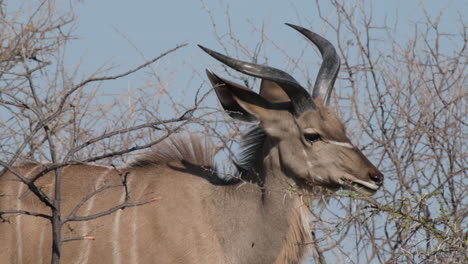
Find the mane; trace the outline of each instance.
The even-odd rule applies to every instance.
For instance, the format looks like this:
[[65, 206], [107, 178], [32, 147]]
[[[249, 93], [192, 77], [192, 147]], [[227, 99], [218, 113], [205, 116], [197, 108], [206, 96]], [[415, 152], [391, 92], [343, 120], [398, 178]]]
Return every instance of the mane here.
[[257, 158], [261, 156], [266, 135], [263, 129], [259, 126], [253, 126], [247, 133], [242, 136], [241, 151], [237, 158], [238, 162], [233, 161], [237, 168], [239, 177], [244, 181], [259, 182], [263, 182], [263, 179], [260, 179], [258, 174], [254, 171], [254, 167], [257, 161]]
[[230, 185], [239, 181], [236, 179], [227, 179], [223, 178], [218, 175], [214, 160], [216, 150], [208, 140], [204, 140], [194, 134], [190, 134], [190, 136], [172, 136], [153, 147], [152, 150], [139, 156], [136, 160], [129, 164], [129, 168], [149, 168], [157, 166], [166, 166], [176, 170], [186, 172], [205, 179], [215, 185]]
[[198, 136], [191, 134], [187, 137], [181, 136], [172, 136], [158, 144], [148, 152], [141, 155], [128, 166], [131, 168], [141, 168], [154, 166], [165, 165], [175, 162], [187, 162], [196, 165], [209, 168], [215, 168], [214, 162], [215, 150], [207, 140], [203, 140]]
[[263, 181], [254, 170], [257, 159], [261, 154], [266, 136], [264, 130], [259, 126], [254, 126], [242, 136], [241, 150], [238, 156], [232, 162], [236, 166], [237, 171], [232, 178], [225, 177], [226, 173], [218, 174], [214, 160], [216, 153], [216, 149], [208, 140], [204, 140], [193, 134], [189, 136], [176, 136], [170, 137], [154, 147], [148, 152], [141, 155], [134, 161], [129, 164], [129, 168], [145, 168], [157, 166], [169, 166], [174, 163], [179, 163], [187, 167], [200, 169], [204, 172], [198, 175], [205, 178], [214, 184], [221, 185], [226, 185], [238, 183], [241, 181], [245, 181], [258, 183]]

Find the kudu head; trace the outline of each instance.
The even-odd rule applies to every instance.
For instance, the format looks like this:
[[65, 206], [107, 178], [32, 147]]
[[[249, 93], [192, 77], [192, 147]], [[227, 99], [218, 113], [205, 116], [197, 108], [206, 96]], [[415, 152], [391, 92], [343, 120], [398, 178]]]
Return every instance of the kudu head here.
[[354, 146], [346, 135], [345, 127], [332, 109], [328, 106], [332, 89], [340, 67], [340, 60], [332, 44], [320, 36], [304, 28], [298, 26], [287, 24], [301, 33], [317, 46], [322, 55], [323, 59], [315, 84], [312, 95], [305, 89], [290, 75], [280, 70], [271, 67], [240, 61], [226, 56], [201, 46], [200, 47], [211, 56], [237, 71], [262, 79], [260, 94], [240, 85], [222, 78], [207, 70], [207, 74], [225, 111], [229, 113], [231, 117], [241, 120], [251, 122], [259, 121], [268, 139], [277, 150], [279, 161], [276, 168], [297, 181], [313, 186], [319, 185], [334, 190], [341, 188], [354, 190], [366, 194], [373, 194], [383, 183], [383, 175], [363, 154], [359, 149]]

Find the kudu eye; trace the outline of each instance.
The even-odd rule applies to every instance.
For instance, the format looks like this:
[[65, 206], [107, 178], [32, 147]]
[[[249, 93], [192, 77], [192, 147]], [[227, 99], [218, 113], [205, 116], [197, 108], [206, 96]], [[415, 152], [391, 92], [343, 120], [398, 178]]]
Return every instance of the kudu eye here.
[[315, 132], [311, 133], [304, 133], [304, 136], [306, 140], [312, 143], [321, 140], [321, 135], [318, 133]]

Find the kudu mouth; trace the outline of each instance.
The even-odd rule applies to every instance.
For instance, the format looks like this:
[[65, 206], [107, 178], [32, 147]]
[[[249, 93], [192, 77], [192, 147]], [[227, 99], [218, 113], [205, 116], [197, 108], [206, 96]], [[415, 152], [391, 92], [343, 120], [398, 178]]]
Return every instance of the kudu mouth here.
[[340, 184], [343, 189], [345, 189], [358, 192], [359, 193], [367, 195], [371, 195], [375, 194], [380, 187], [379, 185], [365, 181], [360, 180], [356, 179], [353, 177], [347, 177], [345, 176], [340, 179]]

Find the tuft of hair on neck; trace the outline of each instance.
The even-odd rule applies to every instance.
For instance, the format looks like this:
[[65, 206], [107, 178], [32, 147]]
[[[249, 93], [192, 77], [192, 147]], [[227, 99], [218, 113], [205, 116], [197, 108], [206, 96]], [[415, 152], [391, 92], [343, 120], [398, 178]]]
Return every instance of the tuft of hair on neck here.
[[166, 165], [175, 162], [188, 162], [195, 165], [214, 168], [214, 159], [216, 152], [216, 150], [210, 141], [206, 139], [202, 139], [197, 133], [192, 133], [187, 136], [177, 135], [172, 136], [153, 147], [151, 151], [143, 154], [130, 164], [130, 167], [135, 168], [141, 168], [145, 167]]

